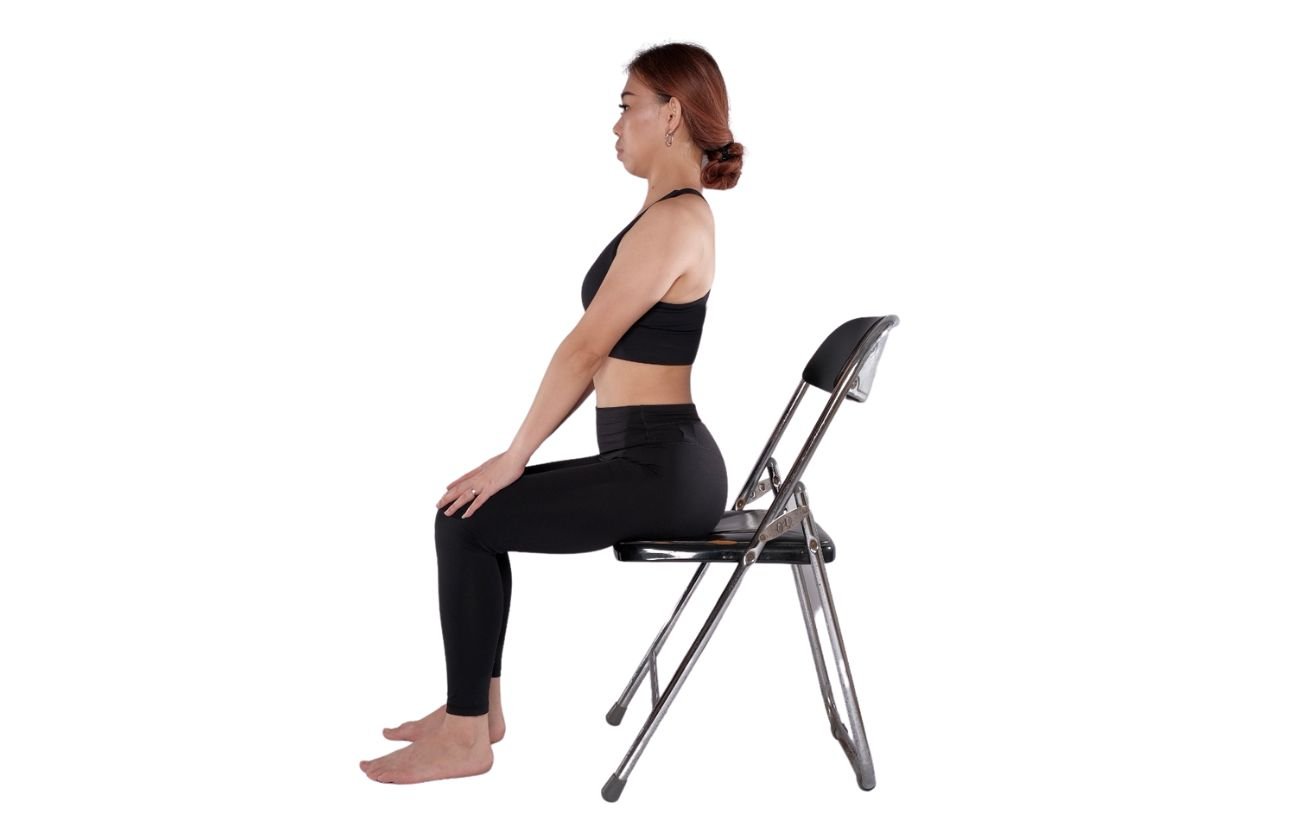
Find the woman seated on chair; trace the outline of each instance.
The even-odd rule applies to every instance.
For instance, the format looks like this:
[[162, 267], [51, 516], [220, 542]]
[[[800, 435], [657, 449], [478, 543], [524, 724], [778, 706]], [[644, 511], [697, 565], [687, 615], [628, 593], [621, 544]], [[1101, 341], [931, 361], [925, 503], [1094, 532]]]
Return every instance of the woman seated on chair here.
[[[722, 454], [692, 401], [690, 381], [714, 277], [714, 222], [701, 188], [730, 189], [740, 176], [743, 148], [731, 139], [725, 85], [715, 60], [699, 46], [674, 42], [642, 51], [628, 66], [614, 131], [617, 157], [627, 171], [649, 183], [642, 208], [598, 256], [581, 285], [584, 313], [553, 355], [531, 407], [509, 448], [453, 480], [437, 503], [435, 530], [440, 615], [447, 675], [446, 703], [431, 714], [384, 731], [385, 737], [412, 743], [387, 755], [360, 764], [366, 775], [379, 782], [410, 783], [481, 774], [493, 765], [492, 746], [506, 731], [501, 708], [500, 675], [511, 592], [510, 551], [562, 554], [597, 551], [631, 537], [673, 537], [708, 532], [724, 513], [728, 481]], [[574, 459], [526, 465], [534, 452], [595, 390], [598, 454]]]

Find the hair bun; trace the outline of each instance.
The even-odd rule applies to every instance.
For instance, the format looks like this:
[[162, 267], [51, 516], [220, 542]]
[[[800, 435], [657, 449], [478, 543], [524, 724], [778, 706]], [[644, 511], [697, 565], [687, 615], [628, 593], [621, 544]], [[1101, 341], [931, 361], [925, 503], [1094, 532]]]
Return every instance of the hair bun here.
[[732, 141], [720, 147], [712, 149], [708, 152], [714, 154], [712, 160], [706, 162], [701, 170], [701, 181], [704, 186], [713, 189], [728, 189], [735, 186], [740, 176], [744, 158], [744, 146]]

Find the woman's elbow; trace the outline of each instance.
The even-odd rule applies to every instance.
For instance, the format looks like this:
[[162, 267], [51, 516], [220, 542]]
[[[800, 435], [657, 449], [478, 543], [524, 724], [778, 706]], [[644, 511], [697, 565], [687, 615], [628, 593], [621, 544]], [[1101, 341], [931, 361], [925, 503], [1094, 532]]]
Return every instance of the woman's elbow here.
[[588, 345], [580, 342], [571, 337], [562, 342], [556, 353], [556, 357], [571, 361], [576, 365], [593, 373], [598, 369], [606, 356]]

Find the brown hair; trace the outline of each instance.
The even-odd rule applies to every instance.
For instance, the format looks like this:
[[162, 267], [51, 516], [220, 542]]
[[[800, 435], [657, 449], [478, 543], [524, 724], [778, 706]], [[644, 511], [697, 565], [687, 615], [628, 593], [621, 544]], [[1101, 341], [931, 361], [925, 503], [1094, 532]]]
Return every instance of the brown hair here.
[[[725, 84], [716, 61], [704, 48], [690, 43], [668, 43], [642, 50], [624, 69], [657, 93], [662, 104], [675, 96], [681, 104], [683, 121], [696, 144], [704, 150], [707, 161], [701, 170], [701, 183], [706, 188], [729, 189], [735, 186], [741, 174], [744, 146], [734, 141], [728, 124], [729, 106]], [[727, 144], [728, 160], [719, 157]]]

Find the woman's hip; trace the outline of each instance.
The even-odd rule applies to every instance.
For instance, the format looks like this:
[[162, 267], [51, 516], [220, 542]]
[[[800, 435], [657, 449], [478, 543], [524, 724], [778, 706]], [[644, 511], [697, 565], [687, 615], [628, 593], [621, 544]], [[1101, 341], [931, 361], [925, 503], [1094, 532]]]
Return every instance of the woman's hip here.
[[600, 454], [604, 455], [635, 447], [657, 444], [684, 442], [688, 440], [688, 430], [701, 422], [694, 403], [673, 404], [642, 404], [608, 407], [596, 406], [596, 433]]
[[647, 476], [640, 489], [645, 500], [660, 507], [674, 506], [679, 514], [696, 521], [695, 527], [713, 525], [721, 516], [727, 502], [728, 482], [724, 458], [706, 424], [701, 420], [693, 403], [679, 404], [653, 404], [597, 408], [597, 432], [601, 461], [620, 460], [636, 464]]

